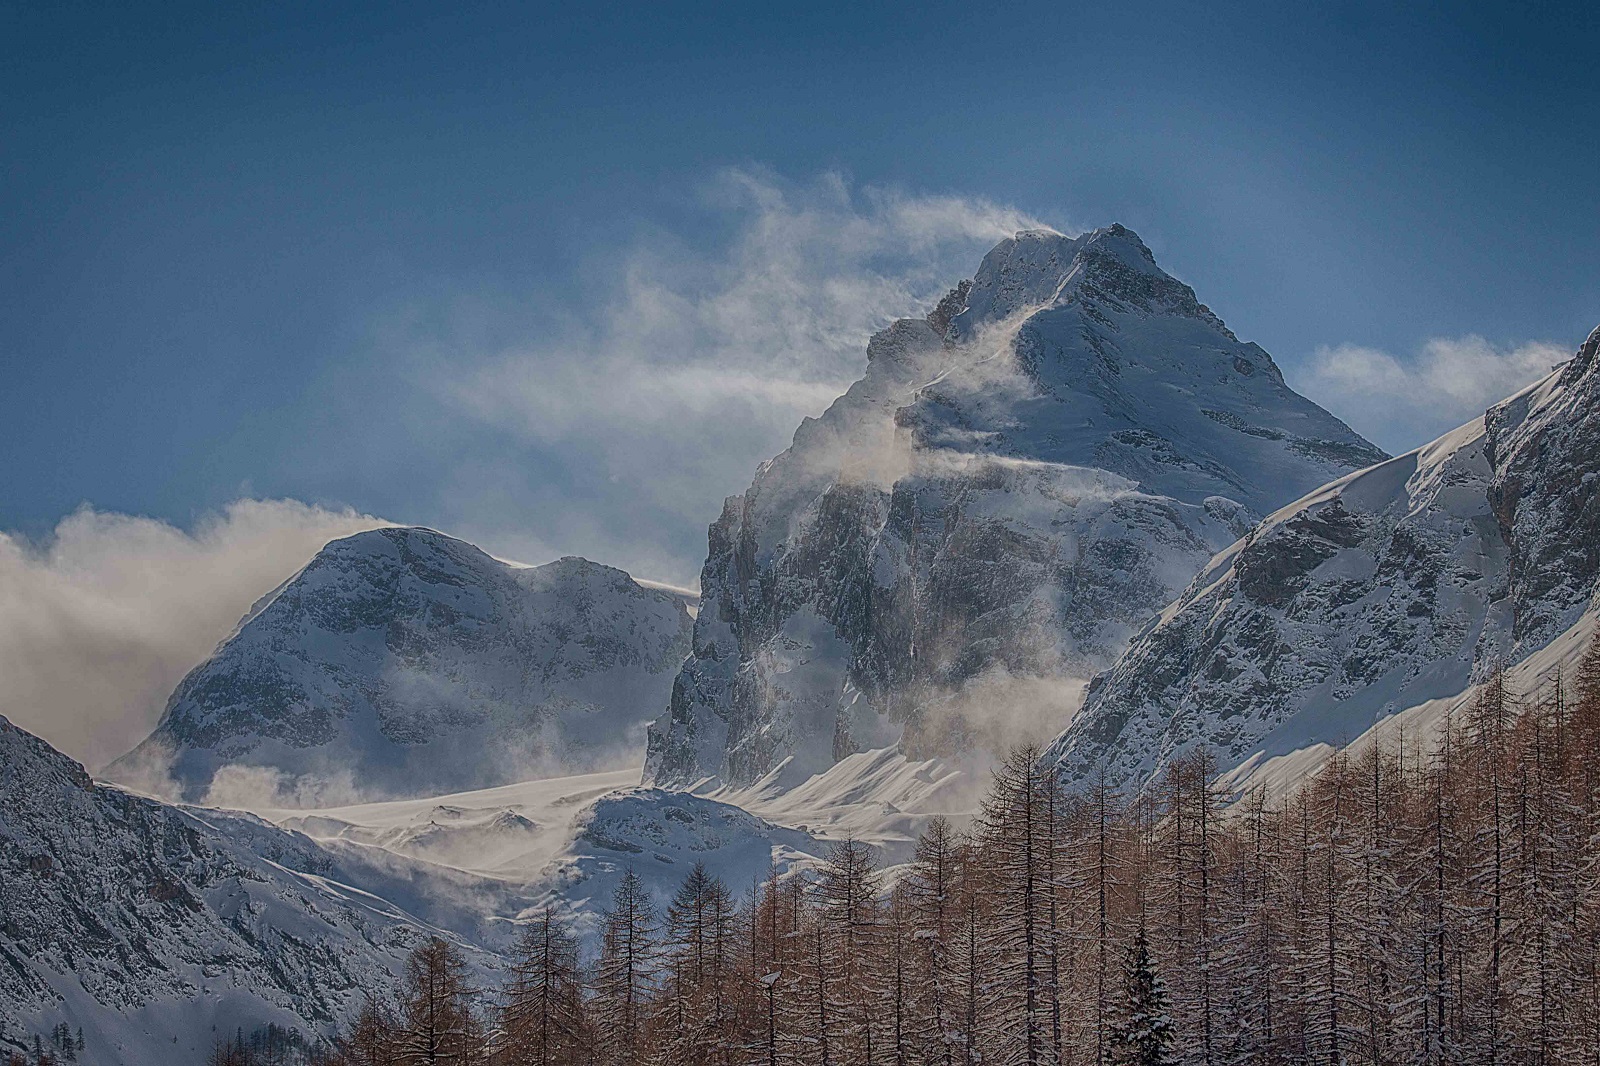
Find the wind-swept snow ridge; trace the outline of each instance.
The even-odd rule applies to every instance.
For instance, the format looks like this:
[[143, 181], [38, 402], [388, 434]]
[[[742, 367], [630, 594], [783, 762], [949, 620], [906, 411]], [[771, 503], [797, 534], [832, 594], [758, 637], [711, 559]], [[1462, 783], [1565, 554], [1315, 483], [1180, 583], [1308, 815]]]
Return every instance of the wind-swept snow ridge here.
[[1587, 629], [1600, 602], [1600, 341], [1598, 328], [1570, 361], [1540, 382], [1419, 450], [1333, 482], [1275, 513], [1222, 553], [1090, 689], [1082, 712], [1045, 754], [1069, 781], [1104, 770], [1115, 786], [1143, 789], [1170, 759], [1204, 745], [1223, 771], [1292, 763], [1305, 771], [1334, 748], [1356, 739], [1392, 715], [1450, 705], [1495, 667], [1518, 665], [1559, 639]]
[[866, 372], [821, 418], [805, 420], [788, 450], [760, 468], [748, 492], [729, 499], [711, 531], [692, 652], [674, 684], [670, 707], [651, 729], [646, 780], [681, 788], [708, 780], [743, 788], [778, 771], [786, 788], [854, 753], [899, 743], [912, 759], [1053, 733], [1070, 715], [1083, 682], [1110, 663], [1151, 615], [1178, 593], [1206, 560], [1267, 513], [1319, 484], [1385, 456], [1338, 420], [1288, 388], [1265, 350], [1238, 340], [1187, 286], [1163, 272], [1135, 233], [1117, 225], [1075, 238], [1033, 230], [1005, 240], [924, 320], [902, 320], [871, 339]]
[[622, 571], [574, 557], [531, 568], [504, 564], [464, 542], [427, 529], [393, 527], [330, 542], [306, 567], [252, 609], [232, 636], [179, 684], [153, 737], [110, 770], [113, 776], [171, 755], [171, 771], [187, 799], [202, 798], [223, 766], [261, 767], [285, 774], [264, 784], [294, 787], [301, 774], [315, 778], [302, 792], [355, 787], [372, 796], [426, 794], [635, 762], [646, 724], [666, 702], [674, 672], [687, 650], [691, 618], [681, 593], [642, 586]]

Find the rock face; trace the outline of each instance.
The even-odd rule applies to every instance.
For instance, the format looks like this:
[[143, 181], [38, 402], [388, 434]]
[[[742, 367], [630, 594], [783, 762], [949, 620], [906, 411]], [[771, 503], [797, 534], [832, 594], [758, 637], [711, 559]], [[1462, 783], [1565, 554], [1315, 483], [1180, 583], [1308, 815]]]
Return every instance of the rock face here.
[[[393, 988], [407, 952], [438, 931], [387, 901], [340, 884], [348, 872], [306, 838], [238, 817], [233, 832], [217, 828], [206, 812], [187, 811], [95, 784], [79, 765], [0, 717], [0, 1053], [25, 1051], [34, 1035], [65, 1021], [74, 1032], [83, 1027], [87, 1062], [143, 1064], [203, 1060], [217, 1034], [272, 1021], [308, 1034], [352, 1019], [369, 993]], [[414, 875], [398, 869], [371, 889], [408, 885]]]
[[268, 783], [306, 788], [305, 780], [353, 783], [366, 795], [419, 795], [486, 786], [540, 774], [631, 761], [648, 721], [665, 705], [675, 670], [687, 651], [692, 620], [682, 599], [669, 592], [643, 587], [623, 572], [575, 557], [528, 569], [501, 563], [468, 544], [426, 529], [388, 527], [332, 542], [300, 572], [254, 607], [232, 636], [178, 685], [153, 736], [108, 771], [114, 776], [171, 757], [171, 773], [189, 800], [204, 796], [223, 766], [261, 767], [283, 774]]
[[678, 788], [712, 777], [739, 787], [778, 769], [791, 782], [818, 773], [850, 753], [897, 741], [924, 755], [985, 742], [998, 722], [1042, 715], [1060, 728], [1085, 680], [1114, 659], [1140, 627], [1215, 553], [1269, 512], [1331, 478], [1382, 459], [1384, 454], [1288, 386], [1264, 349], [1238, 340], [1189, 288], [1162, 271], [1136, 234], [1115, 225], [1080, 237], [1029, 231], [1004, 241], [924, 320], [900, 320], [871, 339], [866, 374], [822, 416], [802, 423], [790, 448], [760, 469], [749, 491], [729, 500], [711, 531], [692, 652], [673, 686], [670, 707], [651, 729], [646, 778]]
[[1570, 362], [1477, 420], [1417, 451], [1334, 482], [1279, 511], [1217, 557], [1108, 672], [1094, 681], [1080, 715], [1046, 753], [1068, 780], [1081, 780], [1103, 765], [1119, 787], [1141, 789], [1173, 757], [1205, 744], [1224, 770], [1358, 737], [1378, 720], [1433, 699], [1454, 697], [1498, 665], [1515, 665], [1565, 632], [1600, 603], [1600, 336], [1597, 328]]

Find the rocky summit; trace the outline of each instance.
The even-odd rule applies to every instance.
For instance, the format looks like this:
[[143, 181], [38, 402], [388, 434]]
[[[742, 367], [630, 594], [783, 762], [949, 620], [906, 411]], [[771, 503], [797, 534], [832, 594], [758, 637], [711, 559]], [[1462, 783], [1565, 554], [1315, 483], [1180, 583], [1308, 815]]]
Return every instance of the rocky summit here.
[[854, 752], [898, 741], [911, 753], [937, 754], [1062, 726], [1088, 678], [1107, 665], [1210, 558], [1267, 514], [1325, 482], [1386, 457], [1325, 410], [1291, 390], [1266, 350], [1238, 339], [1189, 287], [1163, 271], [1134, 232], [1114, 226], [1075, 237], [1033, 230], [1003, 241], [923, 320], [901, 320], [871, 338], [866, 373], [819, 418], [804, 422], [789, 449], [761, 467], [748, 491], [729, 500], [711, 531], [691, 654], [673, 685], [670, 706], [650, 730], [647, 778], [680, 788], [711, 780], [738, 787], [772, 774], [798, 782]]

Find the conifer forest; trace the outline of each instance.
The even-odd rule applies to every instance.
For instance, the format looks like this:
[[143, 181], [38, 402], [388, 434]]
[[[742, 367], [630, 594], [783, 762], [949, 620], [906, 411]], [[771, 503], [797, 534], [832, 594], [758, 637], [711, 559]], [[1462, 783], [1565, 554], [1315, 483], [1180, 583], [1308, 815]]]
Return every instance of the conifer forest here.
[[[1496, 675], [1465, 710], [1442, 721], [1435, 736], [1339, 754], [1287, 797], [1224, 794], [1203, 751], [1179, 760], [1141, 797], [1098, 786], [1063, 788], [1030, 747], [1015, 751], [996, 771], [980, 815], [966, 828], [933, 819], [908, 865], [881, 870], [867, 845], [839, 842], [816, 869], [751, 885], [728, 885], [696, 865], [669, 901], [651, 900], [638, 876], [624, 877], [605, 915], [598, 957], [588, 958], [560, 910], [551, 907], [531, 921], [497, 987], [474, 987], [458, 950], [436, 938], [411, 957], [403, 995], [369, 1002], [357, 1022], [315, 1057], [339, 1064], [481, 1063], [526, 1066], [975, 1066], [1242, 1066], [1246, 1064], [1600, 1064], [1600, 640], [1576, 677], [1549, 677], [1536, 691], [1516, 692]], [[217, 1045], [218, 1066], [263, 1061], [239, 1038]]]

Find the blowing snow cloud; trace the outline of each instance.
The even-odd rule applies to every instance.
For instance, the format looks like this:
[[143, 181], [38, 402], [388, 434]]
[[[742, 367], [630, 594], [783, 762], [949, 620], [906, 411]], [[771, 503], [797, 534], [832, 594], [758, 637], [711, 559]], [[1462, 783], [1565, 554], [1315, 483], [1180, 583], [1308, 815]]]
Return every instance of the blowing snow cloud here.
[[175, 684], [228, 633], [254, 602], [306, 563], [327, 541], [388, 523], [350, 510], [330, 510], [290, 500], [239, 500], [185, 531], [159, 520], [82, 508], [61, 521], [49, 537], [37, 544], [0, 532], [0, 713], [94, 768], [120, 755], [149, 734]]
[[[492, 539], [523, 557], [538, 558], [575, 551], [643, 573], [691, 584], [704, 552], [704, 530], [726, 495], [744, 488], [758, 464], [784, 448], [802, 418], [820, 414], [862, 372], [868, 336], [896, 318], [922, 314], [1001, 238], [1041, 223], [1017, 210], [977, 198], [920, 195], [875, 186], [857, 187], [836, 173], [798, 184], [761, 170], [726, 170], [704, 190], [704, 206], [727, 238], [713, 248], [692, 248], [668, 233], [653, 232], [621, 252], [600, 271], [608, 290], [585, 306], [541, 317], [513, 344], [484, 344], [483, 337], [506, 336], [505, 321], [525, 311], [475, 300], [454, 302], [448, 311], [415, 316], [429, 327], [394, 339], [422, 356], [425, 380], [449, 408], [520, 443], [530, 468], [564, 470], [562, 496], [527, 502], [520, 537], [493, 530]], [[507, 490], [502, 476], [448, 518], [481, 530]], [[583, 509], [571, 506], [574, 491], [586, 499]]]

